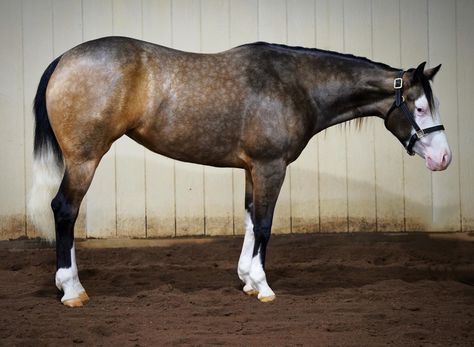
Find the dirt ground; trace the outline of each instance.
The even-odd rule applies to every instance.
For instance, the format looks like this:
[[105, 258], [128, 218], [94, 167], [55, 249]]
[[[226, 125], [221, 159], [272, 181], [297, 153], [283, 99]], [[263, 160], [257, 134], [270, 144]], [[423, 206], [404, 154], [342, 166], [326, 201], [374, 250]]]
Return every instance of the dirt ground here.
[[90, 248], [94, 243], [78, 244], [77, 258], [82, 282], [92, 299], [82, 308], [72, 309], [59, 304], [59, 294], [53, 285], [55, 252], [34, 241], [0, 242], [0, 345], [9, 346], [73, 345], [154, 346], [166, 345], [315, 346], [377, 346], [384, 345], [407, 346], [474, 346], [474, 235], [466, 235], [466, 241], [431, 237], [426, 234], [308, 234], [272, 237], [268, 250], [267, 277], [278, 298], [272, 303], [260, 303], [256, 298], [244, 295], [235, 271], [242, 241], [242, 237], [212, 238], [156, 242], [158, 246], [142, 248]]

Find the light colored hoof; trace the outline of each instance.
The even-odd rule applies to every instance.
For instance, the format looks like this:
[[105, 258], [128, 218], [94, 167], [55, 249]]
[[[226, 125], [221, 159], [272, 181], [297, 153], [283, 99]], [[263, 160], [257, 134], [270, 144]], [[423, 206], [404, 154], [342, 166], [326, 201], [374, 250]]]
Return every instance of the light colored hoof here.
[[86, 292], [84, 291], [79, 294], [79, 299], [83, 302], [81, 303], [85, 303], [89, 301], [90, 299], [90, 298]]
[[275, 300], [276, 296], [274, 295], [269, 295], [271, 296], [266, 296], [258, 298], [260, 301], [265, 303], [266, 302], [270, 302]]
[[256, 290], [252, 288], [252, 289], [245, 291], [247, 290], [243, 290], [246, 295], [253, 296], [258, 296], [259, 292]]
[[74, 299], [69, 299], [64, 301], [63, 303], [65, 306], [72, 307], [82, 307], [83, 305], [83, 304], [80, 298], [72, 298]]

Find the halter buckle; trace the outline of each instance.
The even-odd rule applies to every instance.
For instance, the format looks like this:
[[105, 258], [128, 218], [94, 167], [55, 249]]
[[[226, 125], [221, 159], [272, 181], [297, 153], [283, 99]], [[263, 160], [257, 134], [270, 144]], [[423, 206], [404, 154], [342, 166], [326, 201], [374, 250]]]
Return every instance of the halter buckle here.
[[423, 129], [419, 129], [421, 130], [416, 131], [417, 138], [420, 139], [424, 137], [425, 135], [425, 131], [424, 133]]
[[395, 78], [394, 81], [394, 89], [402, 89], [403, 85], [403, 79], [401, 78]]

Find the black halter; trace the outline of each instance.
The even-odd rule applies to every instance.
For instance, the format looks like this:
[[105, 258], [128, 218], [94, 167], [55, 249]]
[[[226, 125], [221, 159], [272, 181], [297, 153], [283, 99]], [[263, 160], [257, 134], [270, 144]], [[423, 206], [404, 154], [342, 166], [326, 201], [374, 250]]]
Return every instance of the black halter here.
[[430, 133], [437, 131], [445, 130], [444, 125], [437, 125], [429, 128], [421, 129], [416, 122], [414, 116], [409, 110], [407, 106], [404, 98], [402, 94], [403, 90], [403, 78], [404, 71], [400, 69], [399, 75], [394, 81], [395, 96], [395, 100], [393, 104], [387, 113], [385, 120], [385, 124], [386, 126], [389, 117], [393, 110], [397, 108], [400, 108], [405, 116], [409, 121], [414, 128], [415, 132], [410, 138], [406, 147], [407, 153], [414, 156], [413, 147], [417, 141], [425, 136]]

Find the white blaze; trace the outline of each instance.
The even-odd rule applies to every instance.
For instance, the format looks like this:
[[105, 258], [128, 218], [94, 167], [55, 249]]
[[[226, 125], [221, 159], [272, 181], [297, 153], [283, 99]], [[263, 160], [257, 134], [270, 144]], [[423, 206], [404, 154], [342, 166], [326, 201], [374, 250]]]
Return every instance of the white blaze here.
[[[436, 131], [425, 136], [417, 141], [416, 142], [413, 148], [414, 152], [426, 160], [426, 165], [429, 169], [434, 171], [443, 170], [450, 164], [452, 156], [445, 132], [443, 131]], [[441, 121], [439, 111], [439, 101], [435, 98], [434, 110], [431, 113], [426, 96], [424, 94], [416, 100], [415, 103], [414, 117], [416, 122], [421, 129], [427, 128], [441, 124]], [[415, 132], [413, 128], [412, 134]]]

